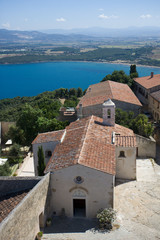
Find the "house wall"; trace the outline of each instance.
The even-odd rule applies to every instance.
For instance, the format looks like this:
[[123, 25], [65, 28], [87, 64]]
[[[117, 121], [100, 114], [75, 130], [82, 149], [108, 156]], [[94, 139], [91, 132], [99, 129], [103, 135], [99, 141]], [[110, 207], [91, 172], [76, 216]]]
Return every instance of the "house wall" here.
[[142, 136], [135, 134], [136, 136], [136, 140], [138, 148], [138, 157], [146, 158], [147, 157], [156, 158], [156, 142], [152, 137], [148, 138], [146, 138]]
[[47, 174], [27, 195], [8, 216], [8, 217], [1, 222], [0, 227], [0, 239], [3, 240], [31, 240], [35, 239], [36, 234], [40, 231], [39, 224], [39, 217], [42, 212], [43, 217], [43, 221], [44, 223], [46, 218], [45, 211], [45, 206], [47, 198], [50, 175], [51, 174]]
[[152, 97], [153, 96], [149, 96], [149, 100], [148, 111], [152, 114], [154, 121], [157, 121], [157, 123], [160, 119], [160, 102]]
[[148, 105], [148, 96], [150, 92], [150, 89], [146, 89], [142, 86], [136, 82], [134, 82], [134, 92], [137, 97], [144, 105]]
[[[102, 118], [102, 106], [103, 108], [102, 104], [96, 104], [98, 105], [94, 105], [85, 107], [82, 106], [82, 116], [83, 118], [86, 117], [93, 115], [97, 116]], [[120, 108], [125, 111], [133, 111], [135, 115], [139, 114], [141, 107], [141, 106], [120, 101], [112, 99], [113, 103], [114, 102], [116, 106], [116, 108]], [[78, 118], [81, 118], [81, 114], [80, 107], [77, 111], [77, 114]]]
[[[101, 208], [109, 207], [113, 207], [113, 202], [114, 180], [114, 176], [106, 173], [77, 164], [77, 165], [72, 166], [55, 171], [51, 176], [51, 184], [52, 198], [51, 202], [53, 202], [52, 211], [55, 215], [61, 215], [63, 207], [65, 210], [65, 214], [69, 217], [73, 217], [73, 199], [78, 198], [82, 199], [86, 199], [86, 217], [91, 218], [96, 217], [97, 211]], [[81, 176], [84, 181], [80, 184], [75, 183], [74, 180], [77, 176]]]
[[45, 151], [51, 151], [53, 153], [54, 150], [56, 146], [59, 142], [57, 141], [53, 142], [51, 142], [41, 143], [34, 144], [32, 145], [33, 147], [33, 152], [34, 162], [35, 176], [38, 176], [38, 172], [37, 168], [38, 164], [38, 147], [42, 146], [45, 158], [45, 162], [46, 166], [48, 162], [50, 158], [51, 157], [47, 157], [45, 153], [47, 152]]
[[[116, 178], [127, 179], [136, 179], [136, 147], [116, 147]], [[120, 151], [124, 151], [125, 157], [120, 157]]]

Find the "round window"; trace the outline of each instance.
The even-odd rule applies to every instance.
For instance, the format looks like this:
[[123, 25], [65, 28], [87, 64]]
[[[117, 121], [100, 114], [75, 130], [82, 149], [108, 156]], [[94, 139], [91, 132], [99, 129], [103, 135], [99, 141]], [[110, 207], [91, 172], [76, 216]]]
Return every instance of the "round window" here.
[[78, 176], [74, 179], [75, 183], [80, 184], [84, 181], [81, 176]]

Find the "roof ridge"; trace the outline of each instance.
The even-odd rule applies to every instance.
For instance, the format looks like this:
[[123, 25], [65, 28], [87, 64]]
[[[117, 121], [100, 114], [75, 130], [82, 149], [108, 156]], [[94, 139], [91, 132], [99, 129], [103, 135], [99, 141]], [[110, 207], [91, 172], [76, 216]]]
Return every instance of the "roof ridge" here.
[[112, 99], [113, 99], [113, 95], [112, 88], [110, 82], [113, 82], [109, 80], [107, 82], [110, 89], [111, 95], [112, 95]]
[[80, 163], [80, 159], [82, 154], [85, 143], [86, 137], [87, 139], [87, 134], [90, 127], [91, 121], [93, 117], [93, 115], [92, 115], [87, 126], [86, 125], [87, 129], [85, 134], [85, 138], [84, 138], [82, 146], [80, 152], [78, 160], [78, 163]]

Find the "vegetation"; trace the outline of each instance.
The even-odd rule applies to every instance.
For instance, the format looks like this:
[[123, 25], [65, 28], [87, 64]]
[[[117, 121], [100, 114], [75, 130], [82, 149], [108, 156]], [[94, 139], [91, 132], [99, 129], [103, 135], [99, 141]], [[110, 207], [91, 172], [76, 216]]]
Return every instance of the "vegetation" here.
[[8, 162], [7, 161], [4, 165], [0, 165], [0, 176], [8, 176], [12, 173], [11, 172], [10, 166]]
[[36, 110], [40, 110], [40, 111], [44, 118], [51, 119], [56, 118], [59, 114], [59, 110], [62, 105], [59, 99], [64, 98], [68, 100], [70, 100], [75, 101], [74, 106], [78, 102], [78, 98], [82, 96], [83, 92], [81, 88], [76, 89], [74, 88], [69, 89], [69, 90], [65, 88], [61, 88], [53, 91], [49, 91], [45, 92], [33, 97], [16, 97], [12, 99], [4, 99], [0, 100], [0, 121], [17, 121], [22, 112], [23, 112], [25, 104], [29, 105]]
[[[0, 47], [0, 64], [8, 63], [12, 64], [13, 63], [28, 63], [33, 62], [56, 61], [92, 61], [111, 62], [115, 61], [130, 62], [130, 63], [134, 62], [138, 64], [160, 66], [160, 62], [157, 58], [155, 53], [157, 49], [159, 49], [157, 42], [155, 44], [149, 43], [143, 46], [142, 43], [136, 44], [138, 43], [133, 41], [128, 48], [128, 41], [124, 41], [120, 40], [119, 48], [114, 44], [116, 44], [115, 39], [113, 41], [108, 39], [109, 44], [105, 45], [101, 42], [94, 42], [94, 43], [90, 41], [86, 46], [81, 47], [81, 43], [76, 46], [72, 43], [68, 48], [66, 42], [64, 46], [56, 46], [52, 44], [49, 45], [45, 44], [36, 44], [36, 43], [29, 45], [13, 45], [15, 44], [9, 45], [5, 44]], [[5, 49], [5, 55], [3, 50]]]
[[134, 117], [134, 113], [130, 111], [131, 112], [126, 112], [121, 109], [116, 109], [116, 120], [115, 118], [116, 123], [129, 128], [133, 130], [134, 132], [135, 133], [143, 136], [146, 137], [152, 136], [153, 132], [153, 127], [152, 125], [148, 120], [147, 116], [143, 114], [139, 114], [138, 116]]
[[104, 77], [101, 82], [109, 80], [117, 82], [122, 83], [128, 84], [129, 87], [131, 87], [133, 82], [133, 79], [129, 76], [122, 70], [118, 71], [116, 70], [111, 74], [109, 74]]
[[45, 165], [44, 159], [44, 155], [42, 146], [38, 147], [38, 154], [37, 152], [38, 156], [38, 165], [37, 170], [38, 168], [38, 174], [39, 176], [43, 176], [44, 175], [44, 171], [46, 166]]
[[111, 208], [106, 208], [104, 209], [100, 209], [100, 210], [97, 215], [97, 218], [99, 222], [100, 226], [100, 228], [110, 229], [112, 228], [112, 224], [114, 221], [116, 217], [116, 211]]

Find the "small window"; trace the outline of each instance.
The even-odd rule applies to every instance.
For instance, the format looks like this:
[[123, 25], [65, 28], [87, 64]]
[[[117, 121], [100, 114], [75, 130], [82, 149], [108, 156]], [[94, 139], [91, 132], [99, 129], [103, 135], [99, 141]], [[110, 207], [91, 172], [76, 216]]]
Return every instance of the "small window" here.
[[119, 156], [120, 157], [125, 157], [125, 152], [124, 151], [120, 151]]
[[49, 150], [48, 149], [45, 153], [45, 157], [48, 158], [52, 156], [52, 152]]
[[110, 118], [111, 118], [111, 110], [109, 108], [107, 112], [107, 117]]

